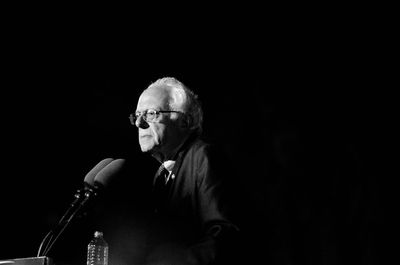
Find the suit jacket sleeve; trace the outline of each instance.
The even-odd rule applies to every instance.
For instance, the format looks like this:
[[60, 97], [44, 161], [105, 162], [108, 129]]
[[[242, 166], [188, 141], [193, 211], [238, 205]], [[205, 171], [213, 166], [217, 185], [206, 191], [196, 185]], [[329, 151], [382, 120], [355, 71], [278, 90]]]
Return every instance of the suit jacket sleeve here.
[[235, 243], [235, 236], [239, 229], [229, 220], [228, 213], [229, 208], [227, 202], [223, 197], [224, 183], [224, 175], [229, 171], [223, 171], [222, 164], [216, 165], [216, 154], [211, 152], [207, 145], [202, 151], [201, 149], [194, 154], [195, 182], [195, 188], [193, 194], [200, 220], [202, 233], [200, 239], [190, 247], [190, 256], [192, 264], [213, 264], [221, 263], [229, 258], [228, 256], [234, 254], [231, 251]]

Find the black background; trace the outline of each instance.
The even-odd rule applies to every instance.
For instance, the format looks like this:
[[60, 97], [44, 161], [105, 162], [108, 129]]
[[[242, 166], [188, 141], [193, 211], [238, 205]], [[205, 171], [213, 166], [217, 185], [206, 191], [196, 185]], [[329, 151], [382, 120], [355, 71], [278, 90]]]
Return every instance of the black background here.
[[[69, 14], [61, 17], [55, 12], [50, 16], [33, 16], [25, 20], [14, 17], [6, 21], [2, 94], [2, 180], [0, 198], [1, 215], [0, 232], [0, 259], [28, 257], [35, 256], [42, 238], [63, 214], [86, 173], [100, 160], [107, 157], [122, 157], [134, 162], [135, 174], [124, 183], [137, 193], [141, 190], [134, 185], [152, 176], [157, 167], [151, 158], [139, 152], [136, 129], [129, 124], [128, 115], [135, 110], [138, 96], [145, 87], [160, 77], [174, 76], [194, 90], [203, 102], [205, 115], [204, 136], [211, 142], [220, 144], [228, 157], [233, 160], [236, 174], [231, 178], [241, 181], [241, 219], [245, 231], [252, 235], [254, 255], [262, 257], [274, 264], [378, 264], [378, 257], [384, 249], [380, 227], [384, 222], [381, 207], [382, 171], [378, 166], [385, 158], [380, 148], [384, 139], [383, 109], [389, 106], [381, 100], [388, 97], [382, 84], [384, 80], [380, 54], [375, 53], [370, 32], [375, 30], [372, 24], [364, 24], [355, 20], [345, 25], [326, 20], [323, 25], [316, 20], [300, 23], [279, 19], [254, 20], [254, 25], [223, 20], [204, 29], [202, 23], [176, 31], [175, 27], [159, 24], [155, 27], [148, 26], [148, 19], [133, 21], [128, 17], [108, 16], [104, 13], [91, 17]], [[60, 255], [59, 263], [72, 258], [83, 264], [86, 245], [94, 227], [78, 224], [63, 238], [54, 255]], [[77, 244], [82, 252], [66, 254], [62, 247]]]

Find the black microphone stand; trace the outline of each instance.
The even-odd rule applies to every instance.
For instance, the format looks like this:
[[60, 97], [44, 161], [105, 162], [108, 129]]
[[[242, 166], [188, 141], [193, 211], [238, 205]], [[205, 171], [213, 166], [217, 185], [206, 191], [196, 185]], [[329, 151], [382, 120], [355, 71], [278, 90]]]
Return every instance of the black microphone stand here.
[[97, 185], [94, 187], [86, 184], [84, 189], [80, 189], [74, 194], [75, 199], [70, 205], [68, 209], [59, 221], [57, 225], [51, 230], [49, 231], [42, 241], [38, 252], [37, 257], [46, 256], [51, 249], [54, 244], [62, 233], [71, 222], [77, 214], [81, 212], [92, 198], [97, 196], [100, 189], [100, 186]]

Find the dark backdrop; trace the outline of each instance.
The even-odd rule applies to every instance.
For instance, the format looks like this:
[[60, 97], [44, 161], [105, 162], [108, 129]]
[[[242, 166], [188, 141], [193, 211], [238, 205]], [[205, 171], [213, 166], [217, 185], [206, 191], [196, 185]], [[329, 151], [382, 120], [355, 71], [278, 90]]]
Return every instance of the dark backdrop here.
[[[369, 49], [353, 34], [342, 32], [339, 39], [322, 34], [320, 39], [306, 32], [276, 32], [273, 39], [269, 30], [256, 32], [257, 39], [244, 29], [238, 40], [237, 31], [222, 28], [207, 39], [204, 33], [190, 39], [183, 39], [171, 34], [137, 38], [134, 30], [127, 34], [129, 27], [107, 26], [94, 28], [91, 23], [71, 27], [67, 23], [55, 26], [45, 22], [38, 25], [26, 23], [11, 33], [7, 54], [6, 69], [2, 92], [3, 169], [0, 199], [0, 259], [35, 256], [42, 238], [63, 214], [86, 173], [104, 157], [127, 158], [133, 164], [132, 178], [122, 180], [120, 193], [116, 189], [110, 198], [136, 209], [135, 202], [129, 201], [121, 193], [136, 193], [132, 198], [142, 199], [140, 184], [153, 175], [157, 166], [152, 159], [140, 153], [135, 128], [129, 125], [128, 115], [135, 110], [137, 97], [144, 88], [159, 77], [174, 76], [196, 91], [203, 103], [205, 113], [204, 136], [210, 142], [219, 144], [229, 159], [233, 160], [235, 175], [231, 177], [240, 188], [235, 202], [239, 211], [238, 220], [247, 236], [249, 253], [275, 264], [378, 264], [378, 255], [383, 249], [378, 227], [383, 224], [383, 213], [380, 207], [381, 171], [376, 167], [382, 157], [379, 151], [382, 126], [377, 110], [382, 105], [378, 88], [378, 70], [374, 66], [372, 55], [364, 55]], [[85, 262], [85, 247], [95, 228], [83, 221], [70, 228], [55, 247], [54, 258], [59, 262]], [[120, 219], [113, 219], [118, 226]], [[119, 240], [108, 238], [113, 243]]]

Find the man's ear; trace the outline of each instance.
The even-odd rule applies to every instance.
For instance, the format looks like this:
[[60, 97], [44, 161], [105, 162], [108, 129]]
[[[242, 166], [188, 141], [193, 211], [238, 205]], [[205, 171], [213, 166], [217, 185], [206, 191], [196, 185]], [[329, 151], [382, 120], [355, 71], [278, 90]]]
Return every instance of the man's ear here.
[[192, 117], [189, 115], [184, 115], [184, 116], [181, 120], [181, 124], [182, 128], [188, 129], [192, 127]]

